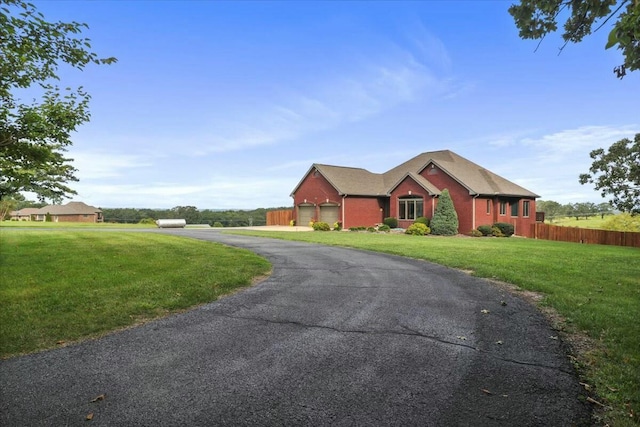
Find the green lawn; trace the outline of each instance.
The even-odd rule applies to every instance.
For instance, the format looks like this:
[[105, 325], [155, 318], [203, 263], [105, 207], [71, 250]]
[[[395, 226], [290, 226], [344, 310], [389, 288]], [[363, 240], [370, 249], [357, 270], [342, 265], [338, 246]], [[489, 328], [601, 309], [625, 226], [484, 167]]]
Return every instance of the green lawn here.
[[255, 277], [267, 274], [271, 267], [266, 260], [246, 250], [228, 248], [219, 244], [152, 233], [119, 233], [115, 231], [27, 230], [0, 228], [0, 358], [53, 347], [62, 343], [100, 335], [104, 333], [211, 301], [240, 287], [250, 285]]
[[636, 248], [579, 244], [519, 238], [418, 237], [399, 234], [384, 234], [341, 232], [238, 232], [236, 233], [365, 249], [427, 260], [452, 267], [472, 271], [475, 276], [495, 279], [517, 285], [523, 289], [544, 293], [542, 304], [553, 308], [564, 317], [566, 332], [583, 332], [595, 342], [594, 348], [579, 355], [580, 372], [584, 379], [612, 409], [605, 414], [613, 425], [636, 425], [630, 415], [631, 411], [640, 412], [640, 286], [640, 250]]
[[126, 228], [157, 228], [156, 224], [134, 224], [112, 223], [105, 223], [61, 222], [26, 221], [0, 221], [0, 228], [6, 227], [9, 228], [60, 228], [64, 229], [73, 228], [97, 228], [101, 229]]

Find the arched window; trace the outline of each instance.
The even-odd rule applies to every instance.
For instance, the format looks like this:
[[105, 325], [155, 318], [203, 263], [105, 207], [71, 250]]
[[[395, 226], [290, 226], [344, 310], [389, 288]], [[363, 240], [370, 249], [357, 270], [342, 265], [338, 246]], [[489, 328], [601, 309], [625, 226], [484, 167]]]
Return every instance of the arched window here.
[[423, 207], [424, 203], [422, 197], [408, 196], [400, 197], [399, 200], [398, 219], [403, 220], [415, 220], [416, 218], [424, 216], [423, 211]]

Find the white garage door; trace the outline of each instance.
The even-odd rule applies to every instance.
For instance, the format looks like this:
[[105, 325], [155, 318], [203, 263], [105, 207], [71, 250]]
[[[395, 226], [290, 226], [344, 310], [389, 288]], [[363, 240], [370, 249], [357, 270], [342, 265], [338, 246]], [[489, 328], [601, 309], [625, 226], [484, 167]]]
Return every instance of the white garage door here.
[[296, 225], [307, 226], [311, 220], [314, 216], [315, 208], [312, 204], [311, 206], [298, 206], [298, 213]]
[[321, 205], [320, 208], [319, 220], [328, 224], [332, 227], [334, 223], [338, 222], [339, 214], [339, 207], [336, 205]]

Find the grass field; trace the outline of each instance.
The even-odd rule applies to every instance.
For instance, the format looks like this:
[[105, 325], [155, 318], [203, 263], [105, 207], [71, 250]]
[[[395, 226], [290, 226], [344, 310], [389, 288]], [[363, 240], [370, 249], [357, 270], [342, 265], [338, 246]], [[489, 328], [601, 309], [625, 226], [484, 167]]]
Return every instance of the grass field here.
[[121, 229], [124, 228], [128, 229], [133, 228], [157, 228], [155, 224], [133, 224], [111, 223], [100, 223], [64, 222], [54, 222], [32, 221], [0, 221], [0, 228], [45, 228], [66, 229], [73, 228], [112, 229], [117, 228]]
[[554, 219], [553, 221], [546, 220], [545, 222], [549, 224], [561, 226], [571, 227], [575, 227], [593, 229], [604, 229], [602, 225], [612, 218], [612, 215], [605, 215], [603, 219], [598, 215], [585, 218], [581, 218], [577, 220], [575, 217], [566, 217]]
[[0, 234], [0, 356], [4, 357], [54, 347], [60, 344], [95, 336], [214, 300], [241, 287], [250, 285], [255, 277], [267, 274], [270, 269], [270, 263], [247, 250], [233, 249], [218, 244], [152, 233], [120, 233], [112, 231], [26, 230], [2, 228]]
[[579, 354], [578, 364], [583, 380], [611, 409], [603, 415], [613, 425], [636, 425], [639, 416], [629, 416], [640, 411], [640, 324], [637, 319], [640, 314], [640, 249], [599, 245], [585, 245], [518, 238], [418, 237], [399, 234], [384, 234], [341, 232], [237, 232], [237, 233], [342, 246], [382, 252], [431, 261], [452, 267], [471, 271], [478, 277], [490, 278], [514, 284], [523, 289], [544, 293], [543, 305], [551, 307], [565, 318], [564, 328], [570, 333], [582, 332], [592, 339], [595, 347]]

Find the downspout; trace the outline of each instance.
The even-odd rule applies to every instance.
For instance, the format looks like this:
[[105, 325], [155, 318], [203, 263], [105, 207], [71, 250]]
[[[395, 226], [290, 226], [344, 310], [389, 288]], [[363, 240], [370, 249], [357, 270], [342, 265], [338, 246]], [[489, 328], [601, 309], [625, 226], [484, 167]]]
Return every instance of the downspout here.
[[476, 203], [477, 199], [479, 196], [479, 194], [475, 194], [477, 195], [473, 197], [472, 214], [473, 215], [472, 220], [472, 230], [475, 230], [476, 228]]
[[345, 199], [347, 196], [345, 193], [342, 197], [342, 207], [341, 205], [342, 211], [342, 228], [344, 229], [346, 224], [345, 215]]

